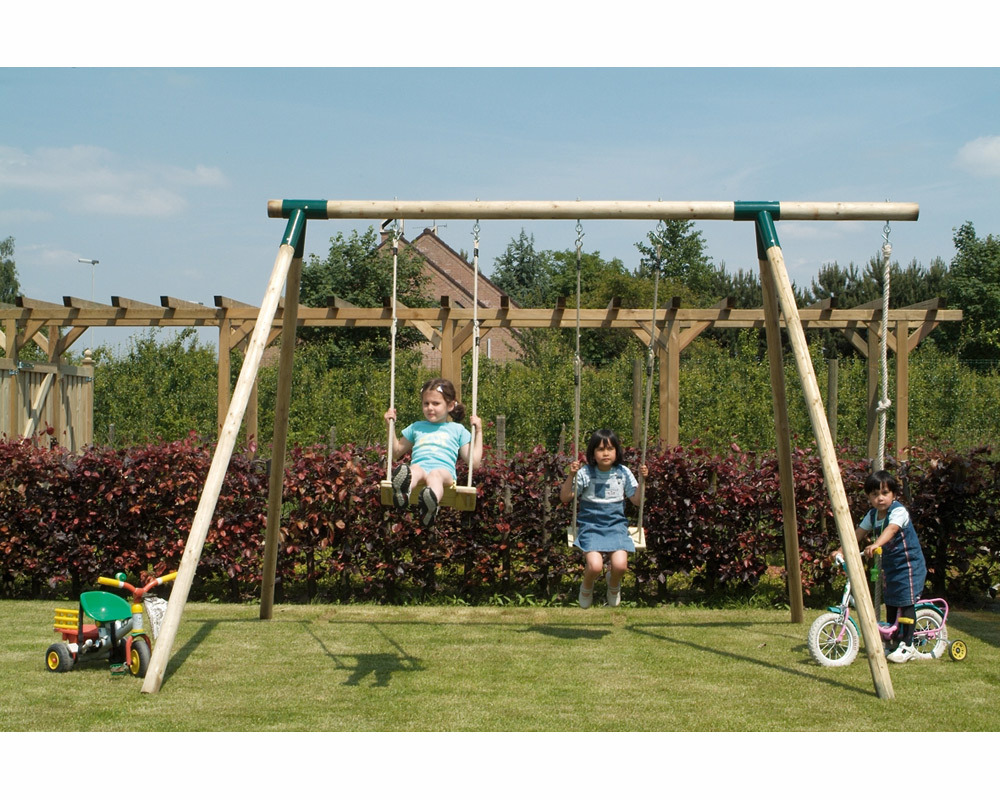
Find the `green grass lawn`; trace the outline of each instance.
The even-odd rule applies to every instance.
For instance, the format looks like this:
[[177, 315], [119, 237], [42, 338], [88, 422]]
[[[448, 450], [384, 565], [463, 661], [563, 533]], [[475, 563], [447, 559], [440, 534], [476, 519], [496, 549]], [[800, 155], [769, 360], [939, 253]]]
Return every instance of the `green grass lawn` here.
[[632, 608], [476, 607], [277, 606], [273, 620], [260, 622], [258, 607], [191, 603], [185, 610], [165, 680], [158, 694], [143, 695], [138, 678], [110, 676], [106, 661], [82, 666], [66, 674], [49, 673], [44, 666], [45, 649], [58, 638], [51, 629], [53, 607], [67, 603], [0, 601], [0, 730], [8, 732], [49, 731], [669, 731], [757, 732], [762, 731], [1000, 731], [1000, 615], [989, 611], [952, 612], [950, 636], [965, 639], [970, 655], [961, 663], [947, 659], [890, 666], [895, 699], [878, 700], [863, 652], [851, 667], [832, 669], [814, 664], [807, 650], [806, 633], [818, 611], [807, 611], [805, 623], [790, 624], [788, 611], [703, 609], [687, 607]]

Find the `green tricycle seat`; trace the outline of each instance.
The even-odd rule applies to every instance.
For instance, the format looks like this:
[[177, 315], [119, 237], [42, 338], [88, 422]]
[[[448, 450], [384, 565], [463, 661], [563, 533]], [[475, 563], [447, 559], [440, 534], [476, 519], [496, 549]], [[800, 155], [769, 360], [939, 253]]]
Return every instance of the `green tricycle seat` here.
[[127, 619], [131, 617], [132, 612], [130, 603], [118, 595], [102, 591], [91, 591], [80, 594], [80, 604], [84, 614], [99, 623]]

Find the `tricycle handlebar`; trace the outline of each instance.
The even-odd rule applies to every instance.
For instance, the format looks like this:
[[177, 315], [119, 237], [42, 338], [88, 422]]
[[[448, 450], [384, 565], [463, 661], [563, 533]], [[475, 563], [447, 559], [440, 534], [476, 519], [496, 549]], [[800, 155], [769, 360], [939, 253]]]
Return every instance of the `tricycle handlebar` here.
[[143, 587], [138, 588], [127, 582], [113, 578], [109, 578], [101, 576], [97, 580], [98, 584], [123, 589], [131, 593], [137, 601], [146, 593], [157, 586], [170, 582], [176, 579], [178, 572], [174, 571], [151, 581]]

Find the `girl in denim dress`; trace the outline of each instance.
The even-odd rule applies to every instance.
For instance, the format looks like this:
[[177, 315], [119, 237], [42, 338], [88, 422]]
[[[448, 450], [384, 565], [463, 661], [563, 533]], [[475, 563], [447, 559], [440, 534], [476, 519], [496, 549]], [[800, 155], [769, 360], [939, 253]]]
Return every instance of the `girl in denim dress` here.
[[[626, 498], [639, 505], [639, 485], [633, 473], [623, 463], [623, 450], [617, 435], [609, 429], [601, 429], [591, 434], [586, 453], [586, 463], [575, 461], [570, 464], [569, 472], [559, 492], [562, 503], [570, 503], [575, 493], [578, 497], [577, 535], [573, 545], [585, 552], [585, 569], [579, 593], [580, 608], [587, 608], [592, 604], [595, 580], [604, 570], [604, 557], [608, 556], [607, 587], [606, 599], [609, 606], [614, 607], [620, 604], [621, 580], [627, 569], [629, 552], [635, 552], [635, 544], [629, 535], [624, 506]], [[640, 471], [644, 479], [649, 472], [643, 464]]]

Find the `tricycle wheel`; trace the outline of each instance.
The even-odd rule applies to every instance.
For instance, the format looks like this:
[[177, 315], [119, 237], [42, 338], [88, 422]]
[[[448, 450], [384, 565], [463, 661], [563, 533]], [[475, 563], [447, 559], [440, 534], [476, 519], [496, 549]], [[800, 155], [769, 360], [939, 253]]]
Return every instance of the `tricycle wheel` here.
[[58, 672], [67, 672], [73, 669], [75, 663], [73, 655], [67, 645], [63, 642], [58, 642], [51, 645], [48, 649], [46, 655], [46, 666], [49, 671]]
[[965, 659], [967, 655], [967, 647], [963, 640], [955, 640], [950, 643], [949, 650], [949, 655], [952, 660], [956, 661], [960, 661]]
[[145, 677], [151, 657], [151, 650], [150, 646], [145, 639], [139, 638], [134, 638], [131, 643], [131, 652], [128, 665], [132, 675], [140, 678]]

